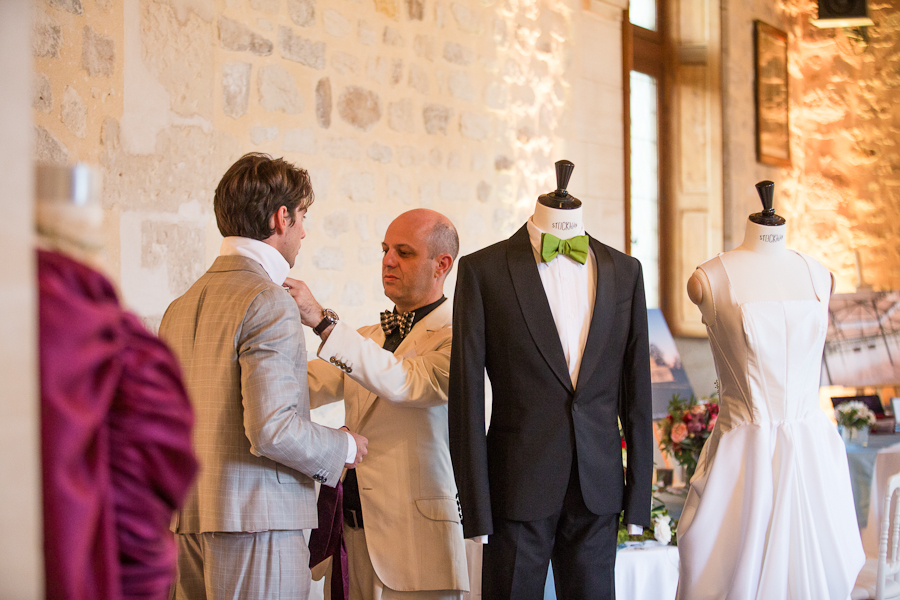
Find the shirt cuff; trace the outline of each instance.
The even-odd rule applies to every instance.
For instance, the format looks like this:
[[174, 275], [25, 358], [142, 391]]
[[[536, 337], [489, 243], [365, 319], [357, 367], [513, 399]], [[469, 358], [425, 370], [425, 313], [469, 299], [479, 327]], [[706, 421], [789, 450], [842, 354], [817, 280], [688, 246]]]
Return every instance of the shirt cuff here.
[[628, 524], [628, 535], [641, 535], [643, 532], [643, 527], [638, 525]]
[[470, 538], [473, 542], [485, 545], [488, 544], [488, 536], [486, 535], [480, 535], [482, 536], [478, 536], [471, 538]]
[[357, 451], [357, 445], [353, 436], [349, 432], [345, 432], [349, 439], [349, 443], [347, 456], [345, 462], [347, 464], [351, 464], [355, 462]]

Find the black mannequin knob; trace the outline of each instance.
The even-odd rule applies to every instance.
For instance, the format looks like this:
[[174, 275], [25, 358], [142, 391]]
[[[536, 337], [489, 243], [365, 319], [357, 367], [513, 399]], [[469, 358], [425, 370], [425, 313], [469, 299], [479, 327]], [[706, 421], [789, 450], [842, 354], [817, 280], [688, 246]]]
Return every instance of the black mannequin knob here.
[[574, 163], [565, 159], [556, 162], [555, 164], [557, 184], [557, 193], [563, 196], [567, 196], [567, 186], [574, 168]]
[[774, 182], [767, 180], [762, 180], [755, 185], [763, 207], [763, 211], [759, 213], [755, 213], [749, 216], [751, 221], [757, 224], [768, 226], [774, 226], [786, 224], [786, 220], [782, 217], [776, 214], [773, 206], [774, 192]]
[[553, 192], [546, 194], [540, 195], [538, 201], [542, 205], [557, 209], [572, 209], [580, 207], [582, 202], [570, 194], [566, 189], [574, 168], [574, 163], [564, 159], [556, 162], [555, 165], [557, 184], [557, 189]]

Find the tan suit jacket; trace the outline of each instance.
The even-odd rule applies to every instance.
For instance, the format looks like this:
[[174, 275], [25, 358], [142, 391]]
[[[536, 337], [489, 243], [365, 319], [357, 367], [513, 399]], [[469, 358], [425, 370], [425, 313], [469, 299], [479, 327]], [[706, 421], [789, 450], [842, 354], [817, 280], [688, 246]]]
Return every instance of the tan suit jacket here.
[[448, 441], [447, 393], [451, 342], [452, 304], [447, 300], [416, 324], [393, 354], [382, 350], [385, 337], [379, 325], [360, 328], [358, 333], [340, 321], [318, 352], [321, 359], [309, 362], [310, 399], [313, 407], [344, 399], [347, 427], [368, 438], [368, 454], [357, 469], [367, 546], [375, 572], [386, 586], [396, 591], [469, 590], [466, 556]]
[[318, 527], [314, 478], [329, 486], [337, 485], [350, 443], [346, 433], [311, 423], [306, 378], [306, 355], [299, 311], [290, 294], [272, 281], [259, 263], [243, 256], [220, 256], [208, 271], [185, 294], [170, 305], [163, 318], [159, 333], [180, 359], [195, 414], [193, 445], [200, 461], [200, 476], [172, 527], [175, 532], [186, 533], [293, 530]]

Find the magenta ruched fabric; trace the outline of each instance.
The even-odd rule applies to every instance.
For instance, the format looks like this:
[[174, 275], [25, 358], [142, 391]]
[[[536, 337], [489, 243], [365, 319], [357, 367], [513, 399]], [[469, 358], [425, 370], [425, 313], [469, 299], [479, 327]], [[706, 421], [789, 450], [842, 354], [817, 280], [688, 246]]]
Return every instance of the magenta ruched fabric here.
[[198, 467], [191, 446], [192, 413], [177, 361], [167, 347], [119, 304], [113, 286], [101, 274], [59, 253], [38, 251], [41, 424], [46, 597], [85, 600], [129, 598], [166, 599], [175, 571], [175, 545], [168, 527], [173, 511], [181, 505]]

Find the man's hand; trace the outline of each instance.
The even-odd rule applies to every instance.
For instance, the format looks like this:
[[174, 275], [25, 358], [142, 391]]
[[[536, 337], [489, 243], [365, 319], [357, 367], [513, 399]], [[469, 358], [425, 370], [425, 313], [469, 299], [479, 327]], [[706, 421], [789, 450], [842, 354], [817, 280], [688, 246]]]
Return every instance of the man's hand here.
[[345, 426], [340, 428], [348, 432], [353, 437], [357, 447], [356, 457], [354, 462], [345, 464], [345, 467], [349, 469], [355, 468], [362, 460], [367, 453], [367, 449], [368, 439], [351, 431]]
[[316, 300], [307, 286], [303, 281], [287, 278], [284, 283], [284, 286], [293, 298], [297, 305], [301, 314], [301, 321], [303, 325], [310, 327], [314, 327], [322, 321], [323, 317], [323, 308]]

